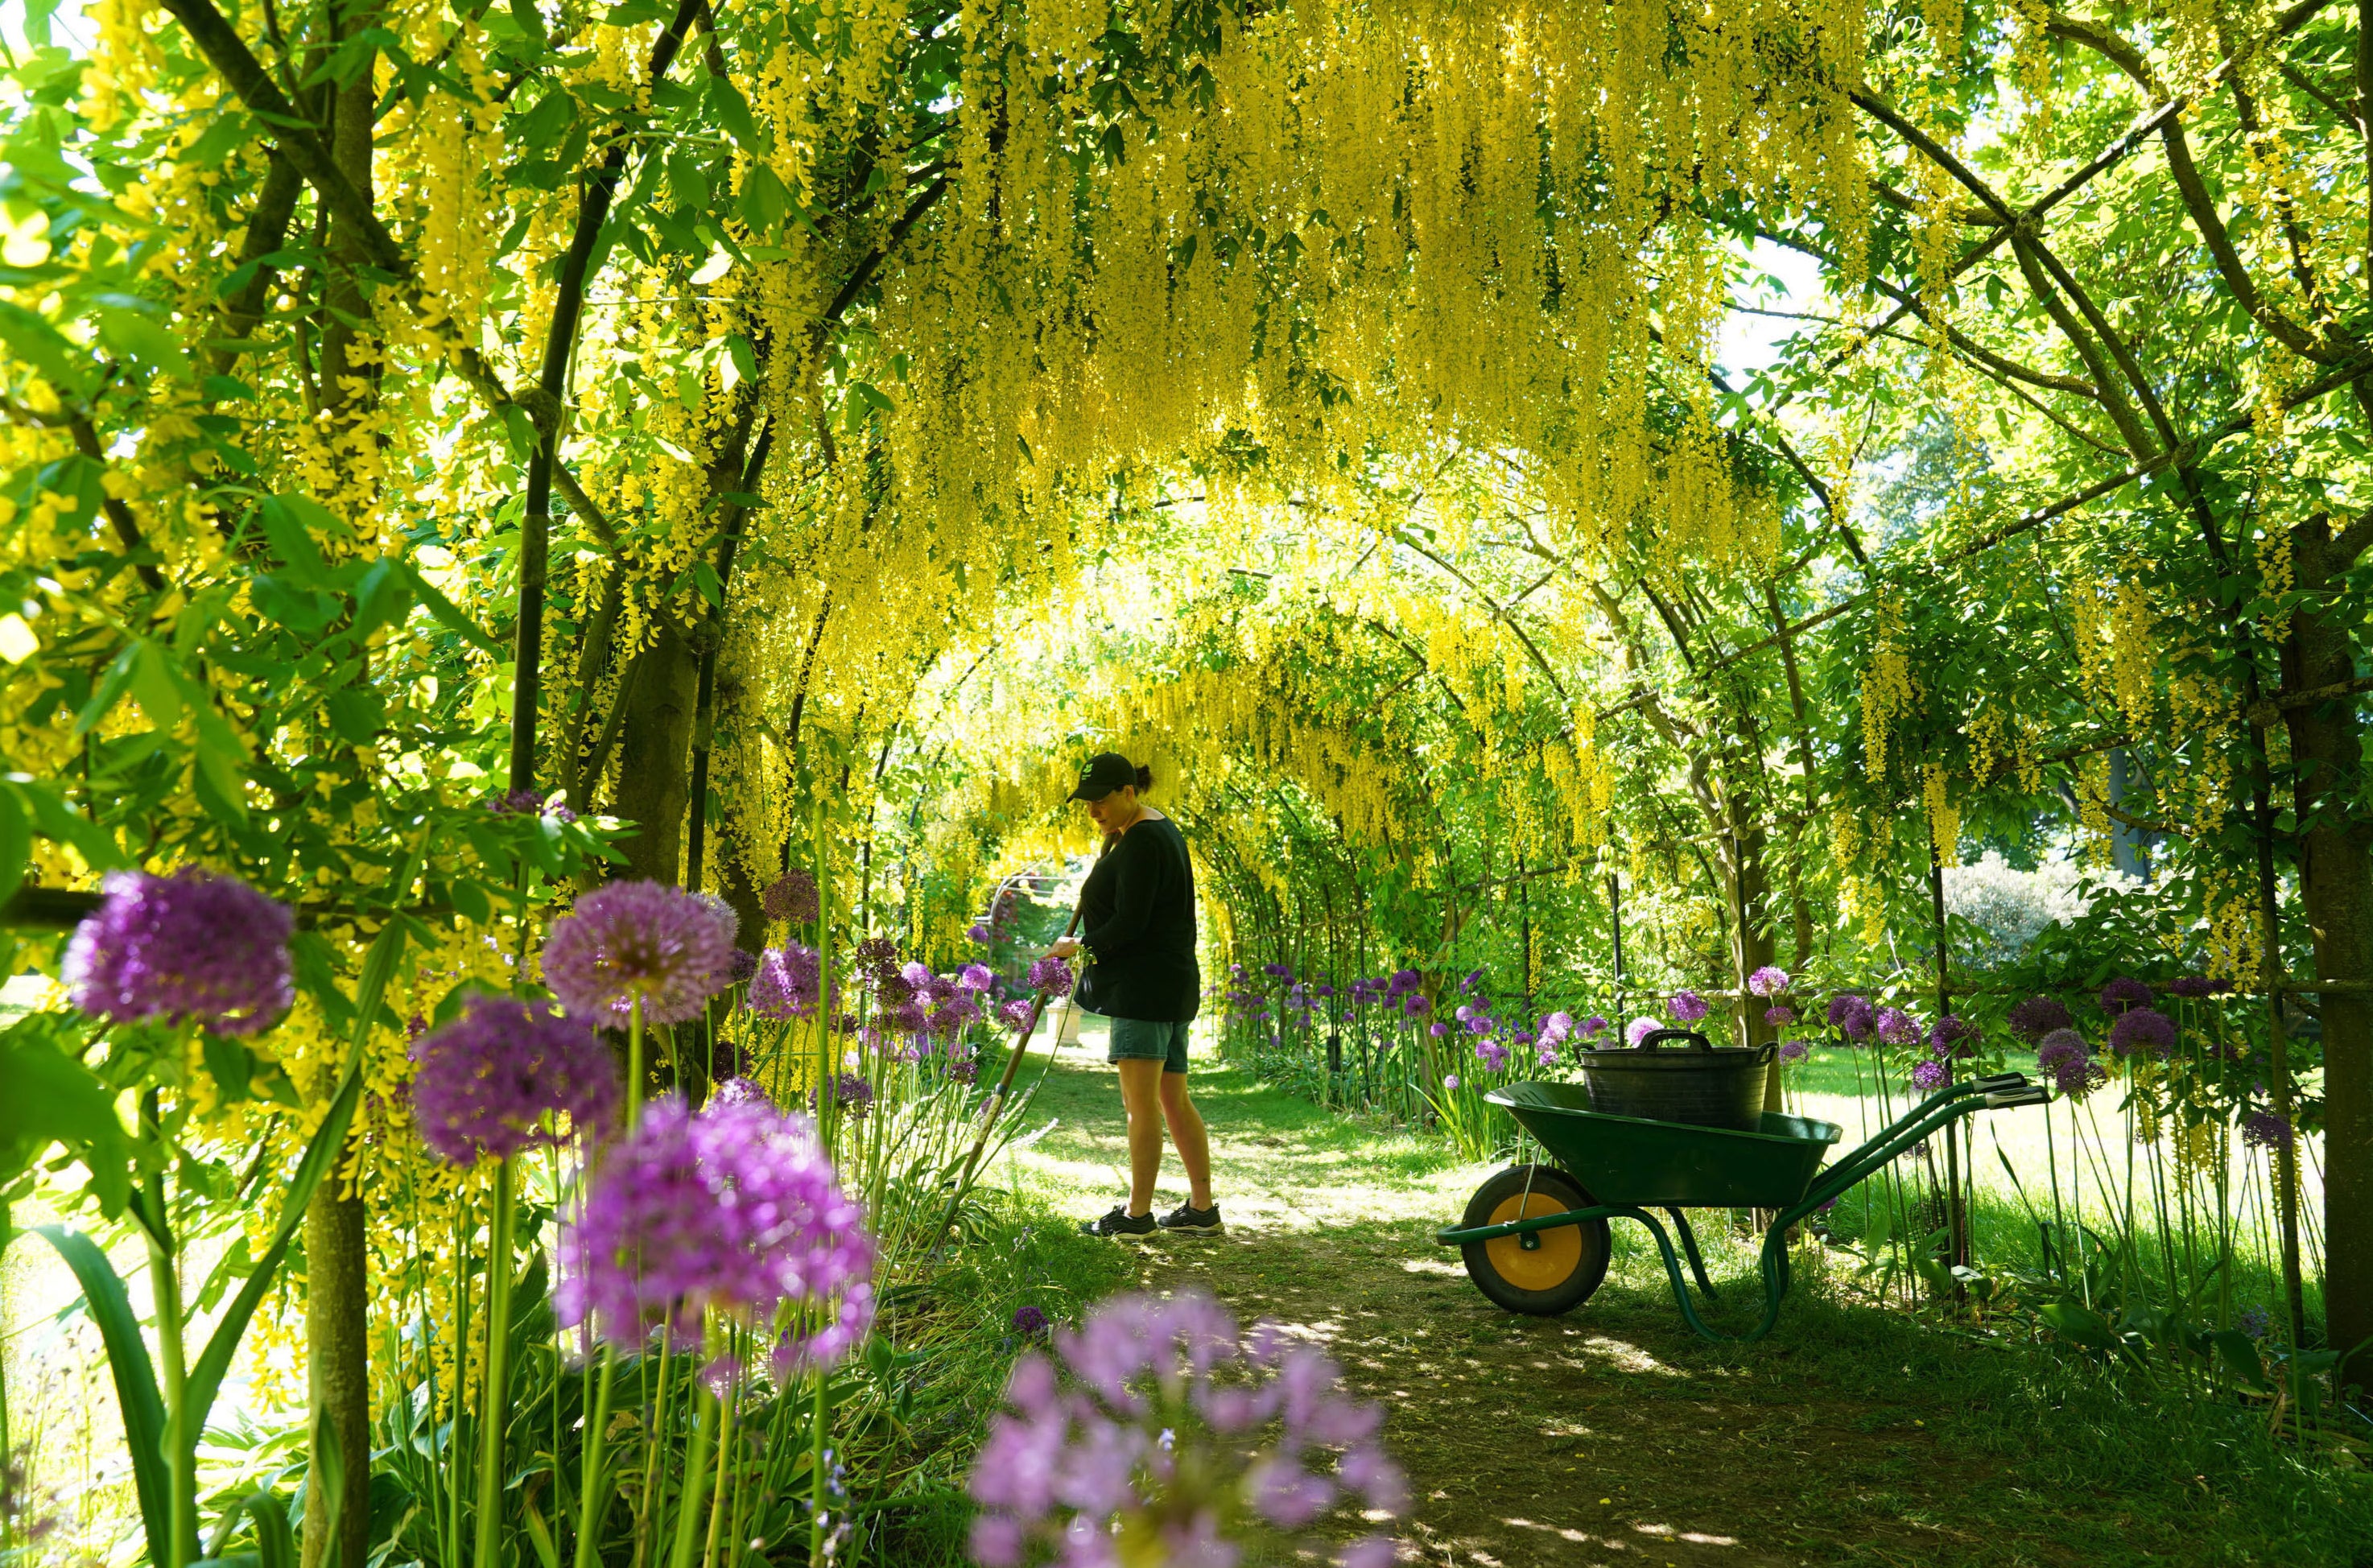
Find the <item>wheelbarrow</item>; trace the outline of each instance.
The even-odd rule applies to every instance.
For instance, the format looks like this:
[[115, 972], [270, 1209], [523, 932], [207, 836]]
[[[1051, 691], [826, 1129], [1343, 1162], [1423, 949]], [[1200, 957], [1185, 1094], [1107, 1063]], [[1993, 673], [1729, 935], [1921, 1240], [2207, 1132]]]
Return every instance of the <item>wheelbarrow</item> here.
[[[1437, 1232], [1438, 1244], [1460, 1247], [1467, 1272], [1485, 1296], [1506, 1310], [1539, 1316], [1562, 1314], [1589, 1299], [1604, 1280], [1611, 1254], [1610, 1218], [1636, 1220], [1654, 1237], [1682, 1316], [1698, 1335], [1722, 1342], [1752, 1342], [1771, 1331], [1791, 1280], [1786, 1236], [1792, 1226], [1881, 1169], [1901, 1153], [1978, 1110], [2047, 1103], [2050, 1092], [2010, 1071], [1946, 1086], [1824, 1171], [1821, 1163], [1843, 1132], [1835, 1123], [1766, 1111], [1754, 1132], [1594, 1113], [1583, 1084], [1522, 1082], [1484, 1096], [1508, 1109], [1557, 1164], [1514, 1165], [1486, 1180], [1468, 1202], [1460, 1225]], [[1681, 1257], [1706, 1299], [1716, 1299], [1696, 1238], [1681, 1210], [1690, 1207], [1775, 1210], [1759, 1254], [1765, 1313], [1751, 1333], [1729, 1336], [1711, 1328], [1700, 1318], [1680, 1272]], [[1673, 1239], [1649, 1210], [1664, 1210], [1680, 1244], [1677, 1258]]]

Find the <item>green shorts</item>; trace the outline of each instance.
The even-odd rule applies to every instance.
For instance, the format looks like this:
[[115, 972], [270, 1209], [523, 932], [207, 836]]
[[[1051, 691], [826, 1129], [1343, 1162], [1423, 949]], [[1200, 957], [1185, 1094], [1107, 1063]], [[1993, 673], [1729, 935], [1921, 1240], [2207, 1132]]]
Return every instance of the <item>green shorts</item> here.
[[1112, 1018], [1109, 1030], [1108, 1061], [1116, 1063], [1124, 1059], [1163, 1059], [1165, 1072], [1185, 1074], [1188, 1069], [1187, 1048], [1190, 1024], [1185, 1022], [1162, 1022]]

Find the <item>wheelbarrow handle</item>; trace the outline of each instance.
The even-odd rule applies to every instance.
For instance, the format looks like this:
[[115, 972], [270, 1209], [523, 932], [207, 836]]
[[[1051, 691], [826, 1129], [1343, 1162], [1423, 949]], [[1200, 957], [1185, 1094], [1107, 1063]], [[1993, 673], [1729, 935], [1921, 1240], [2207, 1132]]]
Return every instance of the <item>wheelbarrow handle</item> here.
[[2016, 1071], [2007, 1071], [1979, 1077], [1971, 1082], [1974, 1088], [1981, 1092], [1991, 1094], [2027, 1088], [2030, 1082], [2024, 1073]]
[[1985, 1094], [1983, 1104], [1986, 1108], [2006, 1108], [2048, 1104], [2052, 1097], [2050, 1090], [2041, 1084], [1994, 1092]]

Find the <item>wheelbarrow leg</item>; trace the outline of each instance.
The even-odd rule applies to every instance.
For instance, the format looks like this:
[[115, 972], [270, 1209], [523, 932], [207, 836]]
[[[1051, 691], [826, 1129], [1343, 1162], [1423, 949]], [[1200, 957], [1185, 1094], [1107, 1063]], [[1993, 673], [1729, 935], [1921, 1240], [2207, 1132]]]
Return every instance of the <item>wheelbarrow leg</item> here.
[[1699, 1289], [1710, 1302], [1719, 1300], [1716, 1289], [1711, 1281], [1691, 1227], [1679, 1209], [1667, 1207], [1665, 1211], [1673, 1223], [1684, 1254]]
[[[1699, 1316], [1680, 1270], [1680, 1260], [1663, 1226], [1645, 1210], [1618, 1208], [1614, 1212], [1637, 1221], [1646, 1227], [1658, 1246], [1677, 1304], [1689, 1327], [1701, 1338], [1718, 1343], [1748, 1343], [1766, 1337], [1775, 1325], [1789, 1281], [1784, 1256], [1776, 1269], [1767, 1265], [1763, 1271], [1766, 1299], [1765, 1312], [1757, 1328], [1743, 1335], [1725, 1334], [1710, 1328]], [[1674, 1213], [1676, 1223], [1688, 1235], [1686, 1222]]]

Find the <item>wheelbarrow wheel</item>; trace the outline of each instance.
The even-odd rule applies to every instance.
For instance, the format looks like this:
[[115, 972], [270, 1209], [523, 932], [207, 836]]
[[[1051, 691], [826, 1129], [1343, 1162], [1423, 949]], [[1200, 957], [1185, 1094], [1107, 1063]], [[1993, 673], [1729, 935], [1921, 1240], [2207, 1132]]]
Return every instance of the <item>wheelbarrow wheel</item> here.
[[[1531, 1236], [1505, 1236], [1463, 1246], [1461, 1254], [1471, 1279], [1489, 1300], [1506, 1310], [1536, 1316], [1561, 1315], [1588, 1299], [1603, 1281], [1611, 1255], [1611, 1234], [1604, 1217], [1532, 1233]], [[1586, 1207], [1593, 1200], [1571, 1176], [1549, 1165], [1517, 1165], [1496, 1174], [1476, 1191], [1463, 1214], [1462, 1228], [1474, 1228]]]

